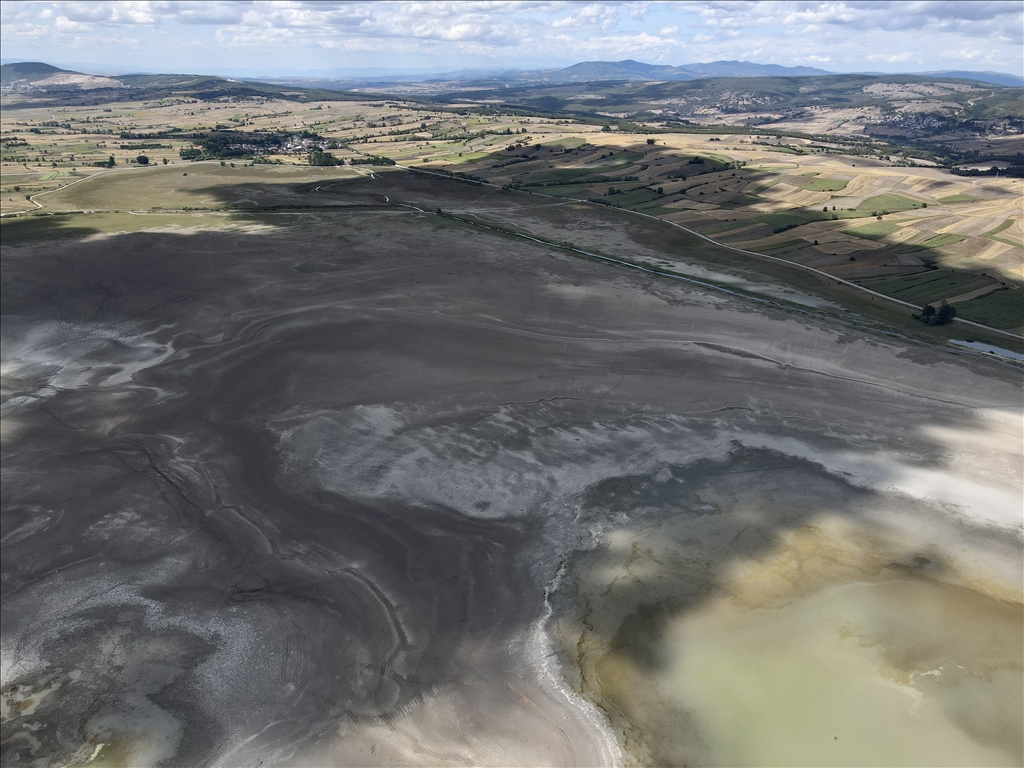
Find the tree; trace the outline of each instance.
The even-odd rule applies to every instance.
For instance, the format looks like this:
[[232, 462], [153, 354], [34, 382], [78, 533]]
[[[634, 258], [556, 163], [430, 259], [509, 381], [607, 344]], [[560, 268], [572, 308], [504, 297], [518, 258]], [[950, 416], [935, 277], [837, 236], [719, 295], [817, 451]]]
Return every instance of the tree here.
[[647, 145], [653, 145], [655, 144], [655, 140], [652, 138], [648, 138], [646, 141]]
[[148, 165], [150, 160], [148, 156], [144, 155], [140, 155], [136, 157], [136, 162], [141, 165]]
[[108, 159], [107, 164], [106, 162], [107, 167], [112, 168], [117, 164], [113, 155], [111, 155]]
[[168, 164], [168, 161], [166, 157], [164, 157], [162, 161], [163, 164], [166, 165]]
[[925, 322], [929, 322], [931, 318], [935, 315], [935, 307], [930, 304], [926, 304], [922, 309], [921, 313], [921, 317]]
[[344, 164], [344, 160], [337, 158], [328, 152], [324, 152], [318, 149], [314, 149], [310, 151], [308, 158], [309, 165], [314, 166], [335, 166]]
[[934, 322], [935, 325], [945, 325], [951, 323], [956, 316], [957, 312], [955, 308], [943, 301], [936, 312]]

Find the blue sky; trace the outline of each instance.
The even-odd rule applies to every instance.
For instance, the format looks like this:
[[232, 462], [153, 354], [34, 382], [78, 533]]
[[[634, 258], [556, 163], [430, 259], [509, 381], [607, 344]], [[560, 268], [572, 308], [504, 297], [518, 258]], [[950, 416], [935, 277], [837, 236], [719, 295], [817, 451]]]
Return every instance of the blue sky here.
[[834, 71], [912, 72], [947, 69], [992, 70], [1021, 74], [1024, 69], [1024, 2], [1009, 2], [740, 2], [405, 2], [48, 2], [5, 0], [0, 3], [0, 39], [4, 61], [35, 60], [108, 72], [148, 71], [214, 73], [251, 76], [369, 68], [441, 71], [465, 68], [540, 68], [564, 66], [579, 61], [633, 59], [654, 63], [677, 64], [726, 59], [818, 67]]

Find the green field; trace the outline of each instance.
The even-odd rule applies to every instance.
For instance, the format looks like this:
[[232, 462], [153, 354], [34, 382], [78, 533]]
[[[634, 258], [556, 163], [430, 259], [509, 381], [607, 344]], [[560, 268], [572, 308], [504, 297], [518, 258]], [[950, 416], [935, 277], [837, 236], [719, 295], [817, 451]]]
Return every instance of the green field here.
[[[838, 219], [864, 218], [868, 216], [901, 211], [920, 207], [921, 204], [909, 198], [890, 193], [886, 193], [865, 200], [853, 210], [817, 210], [813, 208], [796, 208], [788, 211], [766, 214], [753, 219], [776, 228], [791, 225], [801, 225], [818, 221]], [[874, 236], [866, 235], [874, 240], [882, 235]], [[854, 230], [852, 234], [860, 234]]]
[[550, 181], [565, 182], [578, 181], [590, 177], [610, 175], [623, 170], [630, 165], [622, 164], [584, 168], [564, 168], [550, 169], [530, 175], [527, 186], [534, 186]]
[[616, 206], [630, 208], [665, 197], [655, 191], [644, 187], [636, 189], [603, 197], [602, 200]]
[[745, 227], [753, 222], [750, 220], [739, 220], [737, 221], [727, 222], [716, 225], [706, 229], [702, 227], [698, 230], [705, 234], [718, 234], [731, 231], [740, 228]]
[[541, 142], [541, 145], [547, 147], [555, 147], [555, 146], [567, 149], [574, 149], [587, 144], [585, 139], [578, 137], [566, 137], [558, 139]]
[[847, 186], [848, 182], [844, 180], [828, 178], [813, 178], [795, 180], [795, 183], [802, 188], [811, 191], [825, 191], [830, 192], [842, 190]]
[[1024, 290], [1000, 290], [976, 299], [956, 304], [958, 314], [970, 320], [1006, 330], [1014, 330], [1019, 333], [1024, 327]]
[[998, 235], [1013, 225], [1014, 219], [1007, 218], [999, 226], [983, 234], [982, 236], [990, 239], [1005, 243], [1012, 246], [1019, 247], [1024, 247], [1024, 242], [1011, 240], [1009, 237], [1000, 237]]
[[565, 184], [563, 185], [546, 186], [541, 188], [534, 188], [531, 190], [539, 193], [585, 199], [593, 197], [592, 188], [590, 185], [582, 184]]
[[898, 299], [922, 306], [929, 303], [936, 303], [954, 296], [991, 285], [994, 281], [984, 276], [943, 269], [938, 269], [925, 272], [895, 277], [874, 278], [858, 281], [863, 286]]
[[867, 224], [844, 230], [845, 233], [866, 239], [874, 240], [878, 240], [903, 226], [902, 222], [890, 221], [874, 221]]
[[936, 248], [959, 242], [965, 239], [965, 236], [949, 233], [939, 234], [917, 244], [929, 248]]
[[638, 206], [633, 209], [636, 211], [650, 215], [659, 217], [679, 213], [679, 209], [671, 208], [659, 205], [647, 205], [643, 206]]
[[972, 202], [977, 200], [978, 198], [962, 193], [939, 198], [939, 203], [951, 203]]
[[831, 214], [811, 209], [793, 209], [789, 211], [766, 214], [757, 217], [753, 220], [775, 227], [786, 226], [792, 224], [801, 225], [813, 222], [831, 219]]
[[793, 250], [798, 247], [804, 247], [810, 245], [807, 241], [801, 238], [797, 238], [774, 243], [743, 246], [747, 250], [764, 253], [770, 253], [776, 255], [775, 252], [780, 251], [788, 251]]
[[982, 235], [984, 237], [991, 237], [1000, 233], [1012, 226], [1015, 221], [1009, 217], [998, 226]]
[[904, 196], [892, 193], [884, 193], [884, 194], [872, 197], [865, 200], [857, 206], [857, 211], [876, 211], [880, 214], [886, 212], [890, 213], [913, 209], [922, 207], [922, 203]]

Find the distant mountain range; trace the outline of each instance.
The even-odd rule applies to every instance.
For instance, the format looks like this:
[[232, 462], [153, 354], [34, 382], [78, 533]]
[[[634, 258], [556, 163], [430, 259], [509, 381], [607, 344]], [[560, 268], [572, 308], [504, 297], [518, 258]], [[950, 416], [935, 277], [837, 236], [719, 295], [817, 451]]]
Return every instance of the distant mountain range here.
[[579, 63], [563, 69], [528, 73], [540, 80], [553, 83], [622, 80], [654, 80], [681, 81], [711, 77], [817, 76], [832, 74], [825, 70], [809, 67], [789, 67], [737, 61], [720, 61], [708, 63], [697, 63], [678, 66], [648, 64], [631, 60], [615, 62], [595, 61]]
[[[359, 90], [368, 91], [378, 87], [392, 90], [400, 84], [434, 85], [433, 92], [444, 90], [443, 84], [460, 83], [459, 88], [485, 88], [569, 84], [591, 82], [624, 82], [681, 81], [726, 77], [807, 77], [832, 75], [836, 73], [813, 67], [790, 67], [741, 61], [720, 61], [679, 65], [657, 65], [631, 60], [617, 62], [601, 61], [582, 62], [562, 69], [538, 70], [469, 70], [432, 74], [360, 76], [344, 78], [303, 77], [263, 78], [268, 82], [300, 86], [305, 84], [328, 89]], [[973, 80], [1003, 86], [1024, 87], [1024, 77], [994, 72], [944, 71], [925, 73], [919, 75]], [[889, 73], [859, 73], [885, 77]]]
[[952, 70], [918, 73], [923, 76], [929, 76], [968, 79], [1010, 87], [1024, 87], [1024, 77], [1017, 75], [988, 71], [976, 72]]
[[[459, 83], [459, 88], [491, 88], [516, 86], [574, 84], [590, 82], [628, 82], [683, 81], [714, 78], [801, 77], [826, 76], [836, 74], [813, 67], [790, 67], [741, 61], [721, 61], [674, 66], [650, 64], [633, 60], [582, 62], [562, 69], [540, 70], [468, 70], [439, 74], [361, 76], [335, 79], [304, 77], [270, 78], [245, 78], [250, 82], [276, 83], [317, 89], [374, 91], [374, 86], [391, 88], [402, 83], [434, 84], [434, 91], [451, 90], [445, 84]], [[180, 81], [182, 77], [198, 77], [210, 80], [224, 80], [207, 76], [128, 75], [116, 79], [63, 69], [41, 62], [13, 62], [0, 65], [0, 81], [7, 88], [75, 87], [85, 90], [116, 87], [131, 87], [134, 80], [144, 80], [149, 84], [155, 79], [170, 77]], [[996, 72], [947, 71], [915, 73], [919, 76], [966, 79], [1007, 87], [1024, 87], [1024, 77]], [[862, 73], [882, 77], [887, 73]]]

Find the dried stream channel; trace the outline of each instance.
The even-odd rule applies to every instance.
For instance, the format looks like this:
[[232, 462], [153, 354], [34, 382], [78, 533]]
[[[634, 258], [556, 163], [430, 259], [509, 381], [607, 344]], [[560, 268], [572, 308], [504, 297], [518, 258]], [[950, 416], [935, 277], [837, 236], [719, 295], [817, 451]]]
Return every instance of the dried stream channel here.
[[[507, 217], [526, 216], [523, 197], [389, 174], [331, 187], [331, 210], [253, 214], [218, 229], [98, 233], [5, 246], [3, 270], [3, 765], [744, 765], [993, 765], [1021, 763], [1021, 372], [1010, 365], [881, 336], [830, 320], [601, 264], [396, 204], [480, 213], [483, 196]], [[223, 189], [225, 200], [256, 194], [250, 189]]]

